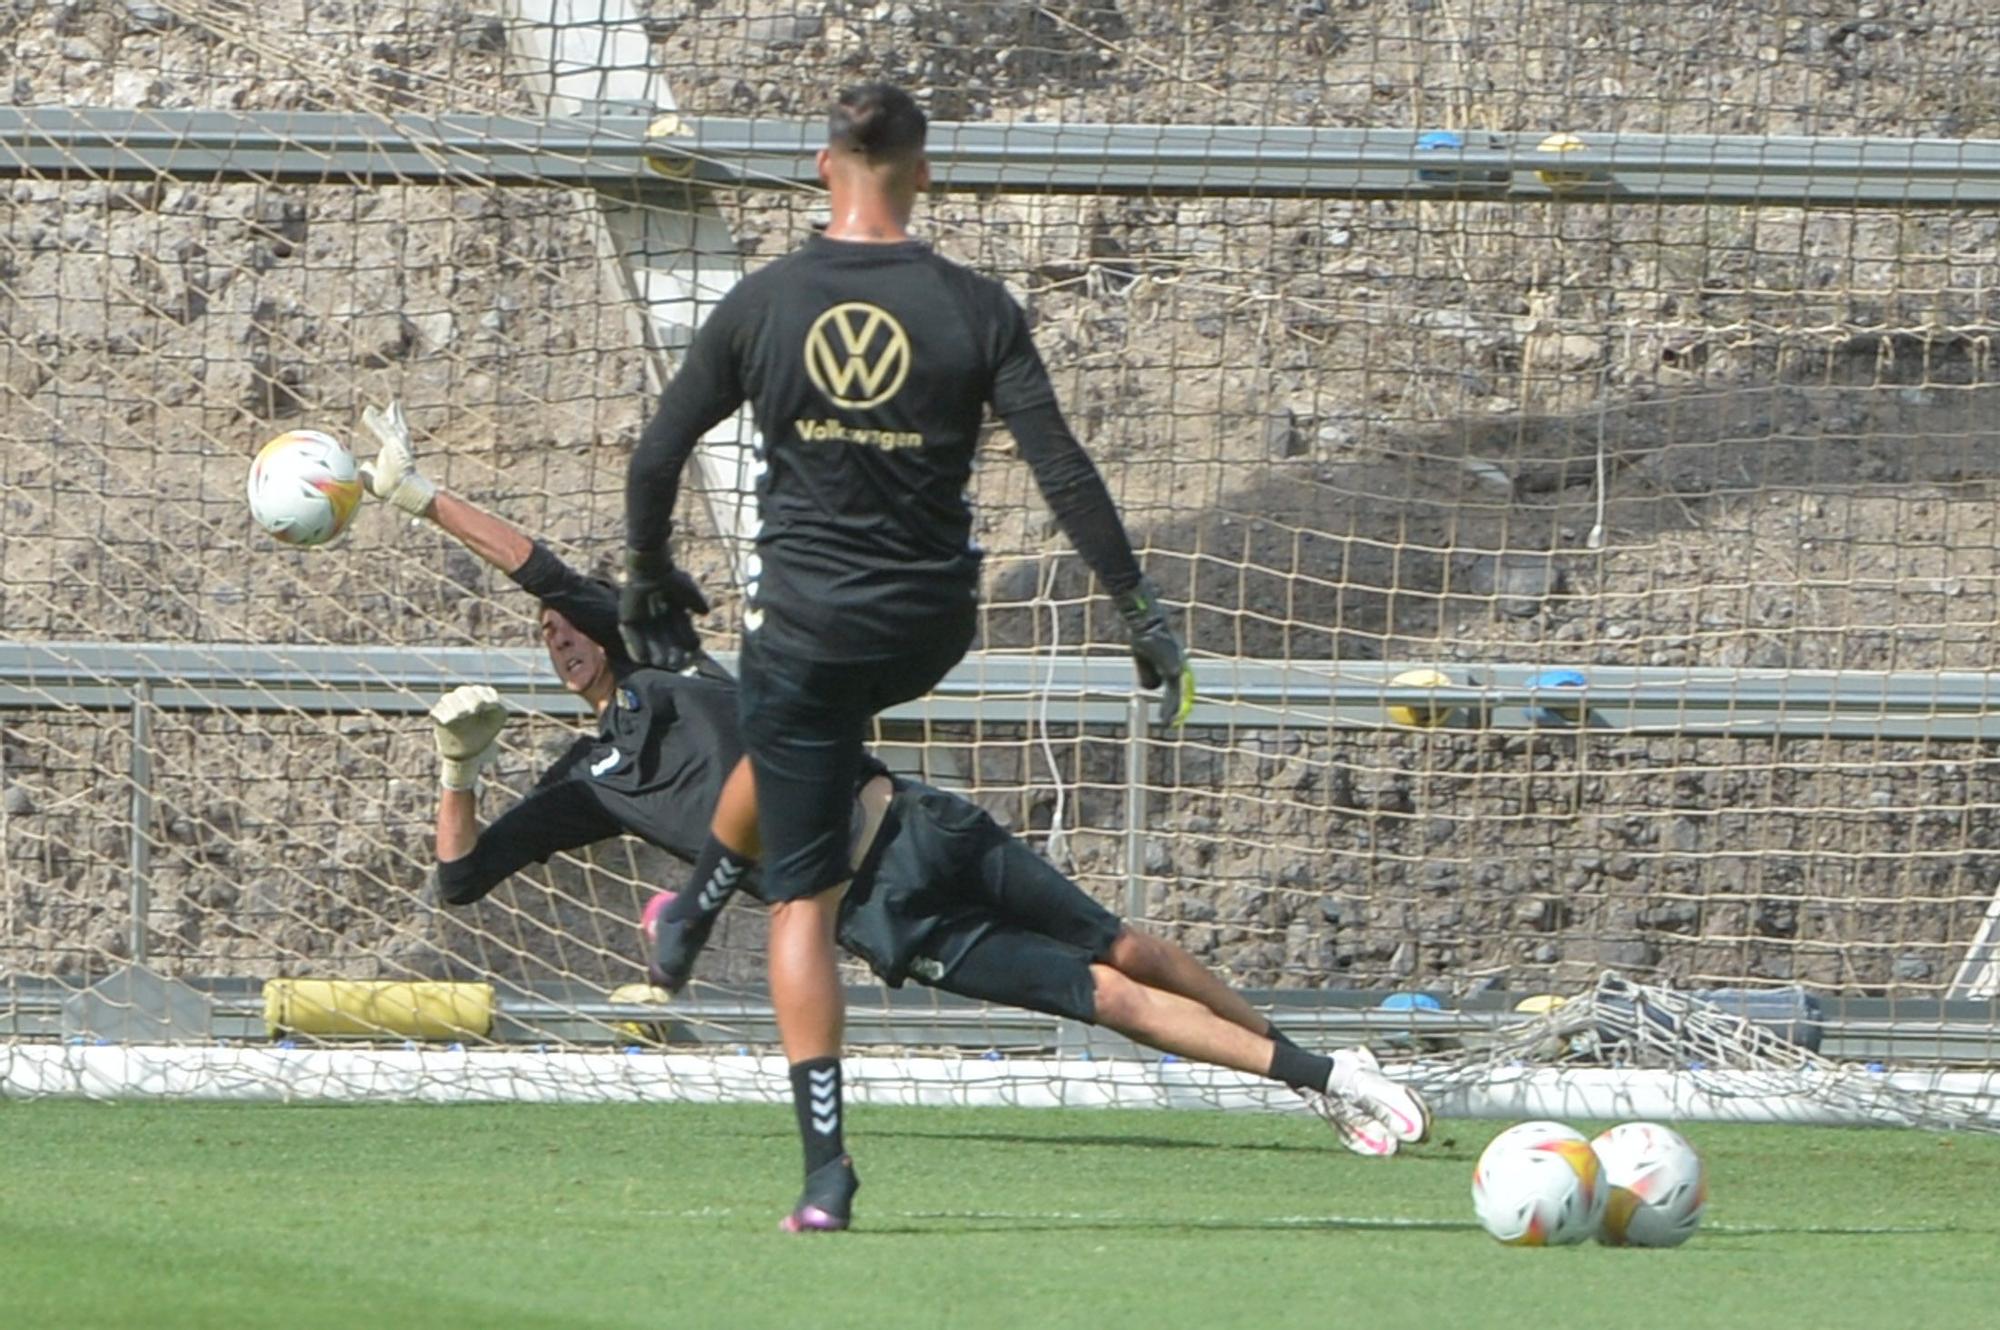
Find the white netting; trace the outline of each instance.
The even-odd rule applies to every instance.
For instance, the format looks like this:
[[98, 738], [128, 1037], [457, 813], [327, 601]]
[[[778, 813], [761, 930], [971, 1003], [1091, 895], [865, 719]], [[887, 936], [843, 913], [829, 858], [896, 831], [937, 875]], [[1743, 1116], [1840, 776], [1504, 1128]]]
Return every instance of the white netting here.
[[[1925, 716], [1758, 703], [1757, 687], [1839, 669], [1906, 690], [1988, 665], [2000, 612], [2000, 544], [1991, 515], [1993, 206], [1808, 208], [1648, 201], [1376, 199], [1277, 190], [1114, 193], [1081, 184], [1044, 195], [944, 193], [919, 214], [938, 247], [1002, 277], [1027, 305], [1067, 405], [1220, 693], [1246, 662], [1287, 679], [1172, 739], [1128, 744], [1117, 707], [990, 692], [884, 730], [895, 760], [963, 789], [1038, 843], [1061, 821], [1063, 855], [1087, 889], [1249, 986], [1278, 993], [1424, 986], [1445, 996], [1587, 990], [1603, 967], [1689, 987], [1785, 983], [1885, 1002], [1884, 1020], [1942, 1026], [1941, 1000], [1993, 998], [1995, 796], [1988, 741]], [[248, 1013], [266, 977], [492, 980], [514, 1012], [490, 1037], [576, 1047], [624, 1040], [609, 994], [638, 978], [637, 905], [681, 869], [624, 842], [556, 863], [455, 914], [430, 898], [428, 704], [445, 647], [459, 679], [495, 678], [524, 703], [483, 810], [490, 816], [564, 746], [581, 714], [519, 682], [538, 670], [527, 600], [450, 542], [371, 510], [333, 551], [282, 552], [244, 520], [241, 471], [265, 436], [301, 424], [350, 437], [361, 404], [400, 397], [433, 475], [597, 570], [619, 545], [624, 461], [675, 345], [733, 275], [796, 244], [821, 203], [809, 184], [603, 199], [404, 123], [418, 161], [457, 163], [459, 183], [376, 176], [331, 155], [310, 184], [237, 140], [235, 183], [179, 180], [158, 137], [178, 112], [562, 114], [548, 97], [671, 100], [688, 116], [814, 117], [830, 88], [863, 76], [905, 80], [941, 120], [1448, 129], [1532, 145], [1545, 133], [2000, 137], [2000, 20], [1976, 0], [1946, 0], [1851, 21], [1799, 0], [1737, 5], [1441, 0], [1436, 5], [764, 2], [620, 4], [87, 2], [0, 8], [12, 110], [131, 107], [154, 173], [117, 180], [10, 145], [0, 212], [0, 647], [61, 648], [0, 680], [0, 960], [13, 1039], [60, 1034], [62, 1003], [135, 957]], [[1692, 679], [1721, 698], [1586, 730], [1463, 707], [1435, 731], [1327, 715], [1313, 689], [1386, 661], [1438, 666], [1459, 683], [1564, 668]], [[1117, 653], [1121, 637], [997, 432], [976, 483], [988, 563], [983, 649]], [[327, 697], [332, 664], [218, 675], [138, 663], [155, 694], [136, 771], [129, 675], [71, 646], [378, 648], [365, 704]], [[1048, 1027], [884, 998], [871, 1018], [881, 1040], [1039, 1047]], [[698, 997], [759, 1000], [762, 924], [741, 910], [718, 937]], [[711, 636], [734, 645], [722, 464], [685, 555], [719, 600]], [[768, 1026], [708, 1012], [679, 1034], [760, 1043]], [[610, 75], [551, 77], [547, 50], [584, 51]], [[546, 160], [610, 170], [577, 147]]]

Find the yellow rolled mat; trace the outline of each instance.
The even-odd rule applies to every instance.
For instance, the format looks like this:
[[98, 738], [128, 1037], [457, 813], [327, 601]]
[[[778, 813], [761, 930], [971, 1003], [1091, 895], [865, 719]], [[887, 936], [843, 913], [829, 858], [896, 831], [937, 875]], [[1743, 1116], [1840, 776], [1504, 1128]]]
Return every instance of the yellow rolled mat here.
[[494, 988], [488, 983], [433, 981], [372, 981], [325, 979], [272, 979], [264, 984], [264, 1022], [273, 1038], [285, 1033], [327, 1037], [399, 1037], [417, 1039], [456, 1039], [485, 1037], [493, 1026]]

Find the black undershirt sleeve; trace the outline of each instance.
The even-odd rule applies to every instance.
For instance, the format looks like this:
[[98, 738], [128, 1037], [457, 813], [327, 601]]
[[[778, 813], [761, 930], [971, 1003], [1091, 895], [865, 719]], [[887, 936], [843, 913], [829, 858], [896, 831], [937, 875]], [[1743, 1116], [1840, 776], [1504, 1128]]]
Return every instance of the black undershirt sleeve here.
[[629, 461], [626, 492], [627, 546], [630, 550], [664, 550], [670, 530], [681, 474], [702, 436], [737, 409], [747, 397], [737, 366], [736, 328], [743, 322], [744, 286], [740, 284], [717, 305], [696, 334], [676, 375], [666, 388]]
[[509, 574], [516, 584], [538, 600], [558, 610], [617, 661], [628, 660], [619, 630], [617, 592], [608, 582], [580, 573], [537, 539], [524, 563]]
[[561, 781], [535, 790], [508, 809], [479, 835], [472, 852], [462, 858], [438, 863], [437, 873], [441, 897], [450, 905], [468, 905], [482, 898], [509, 876], [531, 862], [546, 862], [553, 854], [619, 835], [624, 829], [602, 809], [579, 782]]
[[1020, 306], [1001, 289], [995, 318], [993, 406], [1012, 434], [1053, 514], [1083, 559], [1113, 596], [1136, 587], [1142, 576], [1122, 521], [1098, 470], [1068, 427]]

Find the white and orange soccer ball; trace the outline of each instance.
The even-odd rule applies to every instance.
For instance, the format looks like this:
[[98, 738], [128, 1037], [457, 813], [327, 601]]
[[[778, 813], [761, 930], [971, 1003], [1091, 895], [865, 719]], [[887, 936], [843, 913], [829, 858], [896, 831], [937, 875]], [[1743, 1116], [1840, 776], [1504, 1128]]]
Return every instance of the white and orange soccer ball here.
[[1584, 1242], [1596, 1234], [1605, 1210], [1609, 1190], [1589, 1141], [1580, 1132], [1555, 1121], [1531, 1121], [1511, 1127], [1490, 1141], [1477, 1162], [1472, 1181], [1473, 1202], [1480, 1225], [1499, 1242], [1517, 1246], [1559, 1246]]
[[1686, 1241], [1698, 1227], [1706, 1204], [1706, 1181], [1702, 1159], [1685, 1138], [1672, 1129], [1656, 1123], [1630, 1122], [1606, 1130], [1592, 1141], [1610, 1191], [1598, 1240], [1613, 1246], [1674, 1247]]
[[313, 430], [293, 430], [275, 437], [260, 448], [248, 472], [247, 493], [252, 516], [259, 526], [281, 542], [302, 547], [326, 545], [344, 532], [360, 505], [364, 491], [354, 458], [340, 442], [329, 435]]

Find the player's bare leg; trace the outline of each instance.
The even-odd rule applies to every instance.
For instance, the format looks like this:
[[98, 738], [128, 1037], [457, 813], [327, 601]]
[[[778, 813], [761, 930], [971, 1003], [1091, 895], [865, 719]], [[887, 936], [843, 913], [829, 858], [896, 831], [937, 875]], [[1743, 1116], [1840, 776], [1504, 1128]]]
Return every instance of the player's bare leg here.
[[[1261, 1066], [1189, 1054], [1238, 1069], [1288, 1080], [1350, 1150], [1367, 1155], [1392, 1155], [1399, 1141], [1422, 1141], [1429, 1133], [1429, 1112], [1420, 1097], [1389, 1080], [1367, 1049], [1344, 1050], [1329, 1059], [1306, 1053], [1188, 951], [1169, 941], [1127, 926], [1114, 942], [1106, 959], [1119, 973], [1145, 986], [1194, 1001], [1222, 1020], [1262, 1037], [1256, 1041], [1265, 1049]], [[1294, 1077], [1279, 1075], [1278, 1063], [1293, 1071]], [[1290, 1051], [1279, 1055], [1271, 1050], [1274, 1044]]]
[[1105, 961], [1126, 976], [1148, 986], [1194, 1000], [1223, 1019], [1252, 1032], [1269, 1036], [1274, 1028], [1252, 1005], [1188, 952], [1174, 943], [1126, 925], [1116, 938]]
[[1204, 1005], [1188, 997], [1136, 981], [1119, 969], [1101, 964], [1091, 966], [1098, 1022], [1136, 1041], [1168, 1053], [1261, 1076], [1270, 1073], [1274, 1041], [1239, 1024], [1224, 1019]]
[[839, 1059], [844, 1022], [844, 997], [838, 978], [835, 943], [838, 909], [846, 884], [819, 894], [772, 906], [768, 953], [771, 993], [782, 1044], [791, 1069], [796, 1114], [806, 1158], [806, 1179], [800, 1202], [782, 1224], [791, 1232], [836, 1230], [847, 1227], [858, 1181], [844, 1148]]

